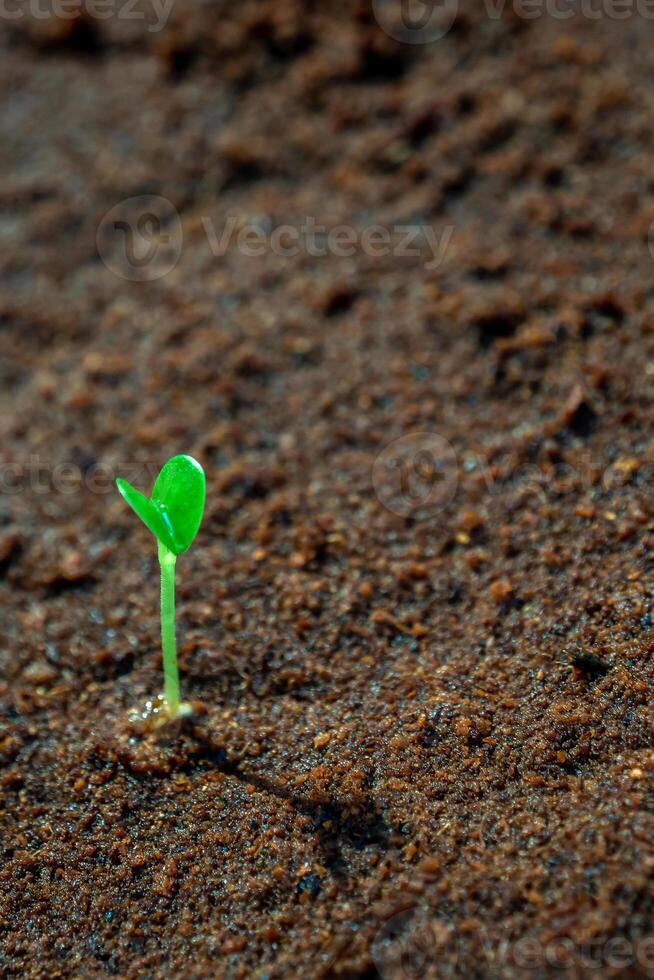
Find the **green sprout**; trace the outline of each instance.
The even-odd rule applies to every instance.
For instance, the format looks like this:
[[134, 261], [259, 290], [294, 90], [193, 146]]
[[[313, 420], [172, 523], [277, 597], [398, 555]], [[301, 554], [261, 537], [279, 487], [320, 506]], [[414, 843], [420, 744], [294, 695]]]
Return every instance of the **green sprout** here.
[[200, 464], [189, 455], [178, 455], [170, 459], [162, 468], [155, 482], [150, 500], [120, 477], [115, 481], [122, 496], [156, 538], [158, 545], [158, 555], [161, 571], [161, 629], [164, 671], [164, 708], [167, 718], [176, 719], [191, 712], [189, 707], [181, 702], [175, 631], [175, 570], [177, 556], [187, 550], [195, 538], [201, 522], [205, 503], [206, 487], [205, 474]]

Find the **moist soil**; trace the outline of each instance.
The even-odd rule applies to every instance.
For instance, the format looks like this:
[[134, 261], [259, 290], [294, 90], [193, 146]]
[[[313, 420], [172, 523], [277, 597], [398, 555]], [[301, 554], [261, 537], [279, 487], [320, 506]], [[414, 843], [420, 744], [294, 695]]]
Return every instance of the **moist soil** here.
[[[0, 454], [4, 489], [0, 500], [0, 974], [10, 977], [385, 977], [651, 976], [654, 969], [654, 737], [652, 713], [654, 265], [647, 242], [654, 211], [654, 51], [645, 19], [531, 19], [463, 4], [451, 32], [430, 44], [400, 44], [377, 25], [368, 4], [272, 2], [196, 5], [179, 1], [163, 31], [130, 19], [52, 21], [30, 16], [3, 24], [0, 119]], [[159, 466], [177, 451], [196, 455], [208, 472], [207, 514], [195, 544], [178, 562], [178, 635], [183, 694], [196, 705], [192, 719], [156, 730], [133, 718], [162, 688], [155, 543], [111, 486], [112, 473], [148, 489]], [[452, 229], [451, 242], [435, 265], [423, 233], [419, 255], [357, 244], [352, 254], [251, 254], [233, 238], [213, 255], [206, 225], [220, 235], [229, 215], [242, 226], [300, 228], [308, 218], [326, 226]], [[178, 210], [184, 245], [172, 269], [166, 249], [141, 283], [115, 273], [121, 250], [101, 220], [119, 201], [154, 194]], [[446, 439], [457, 461], [438, 473], [426, 439]]]

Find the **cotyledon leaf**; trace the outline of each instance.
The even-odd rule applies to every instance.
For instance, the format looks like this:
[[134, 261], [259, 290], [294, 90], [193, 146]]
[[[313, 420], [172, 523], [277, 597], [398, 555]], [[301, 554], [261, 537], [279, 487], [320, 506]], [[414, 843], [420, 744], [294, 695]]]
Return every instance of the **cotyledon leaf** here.
[[161, 470], [154, 484], [151, 500], [147, 498], [122, 478], [115, 480], [120, 493], [147, 527], [164, 546], [176, 555], [186, 551], [196, 536], [203, 514], [206, 492], [205, 474], [199, 463], [188, 455], [178, 455], [170, 459]]
[[118, 478], [116, 482], [118, 490], [126, 501], [150, 531], [170, 550], [177, 554], [176, 542], [169, 524], [161, 510], [155, 503], [147, 498], [122, 478]]
[[203, 516], [206, 492], [206, 481], [204, 472], [200, 464], [189, 455], [179, 455], [172, 458], [164, 465], [155, 482], [152, 493], [152, 502], [160, 511], [162, 515], [169, 523], [175, 547], [171, 549], [176, 555], [187, 550], [195, 538]]

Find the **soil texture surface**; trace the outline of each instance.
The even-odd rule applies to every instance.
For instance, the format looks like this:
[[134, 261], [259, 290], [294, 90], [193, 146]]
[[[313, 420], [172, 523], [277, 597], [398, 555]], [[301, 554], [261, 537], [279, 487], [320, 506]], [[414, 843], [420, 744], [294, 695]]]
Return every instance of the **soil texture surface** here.
[[[27, 978], [465, 978], [654, 976], [654, 559], [654, 264], [648, 241], [654, 214], [654, 23], [644, 17], [524, 17], [514, 7], [461, 3], [450, 31], [424, 45], [397, 39], [388, 6], [381, 2], [177, 2], [162, 25], [144, 2], [128, 16], [44, 18], [28, 11], [0, 26], [0, 976]], [[183, 694], [196, 708], [183, 724], [153, 731], [137, 716], [162, 688], [155, 542], [114, 490], [119, 474], [147, 493], [160, 466], [175, 452], [195, 455], [207, 472], [207, 508], [196, 543], [177, 563], [178, 641]]]

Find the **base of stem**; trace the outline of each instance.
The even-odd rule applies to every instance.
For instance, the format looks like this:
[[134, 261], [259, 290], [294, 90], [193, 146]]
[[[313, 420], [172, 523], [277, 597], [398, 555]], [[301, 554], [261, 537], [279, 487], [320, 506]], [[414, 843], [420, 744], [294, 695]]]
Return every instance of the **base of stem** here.
[[164, 698], [164, 705], [163, 713], [165, 717], [164, 721], [174, 721], [185, 717], [189, 717], [193, 715], [193, 708], [191, 704], [187, 702], [179, 702], [176, 707], [176, 710], [171, 710]]
[[179, 721], [185, 718], [193, 716], [194, 712], [193, 706], [186, 702], [178, 702], [176, 708], [171, 710], [163, 694], [152, 700], [148, 700], [140, 711], [132, 711], [131, 720], [141, 726], [147, 731], [151, 731], [159, 729], [166, 725]]

